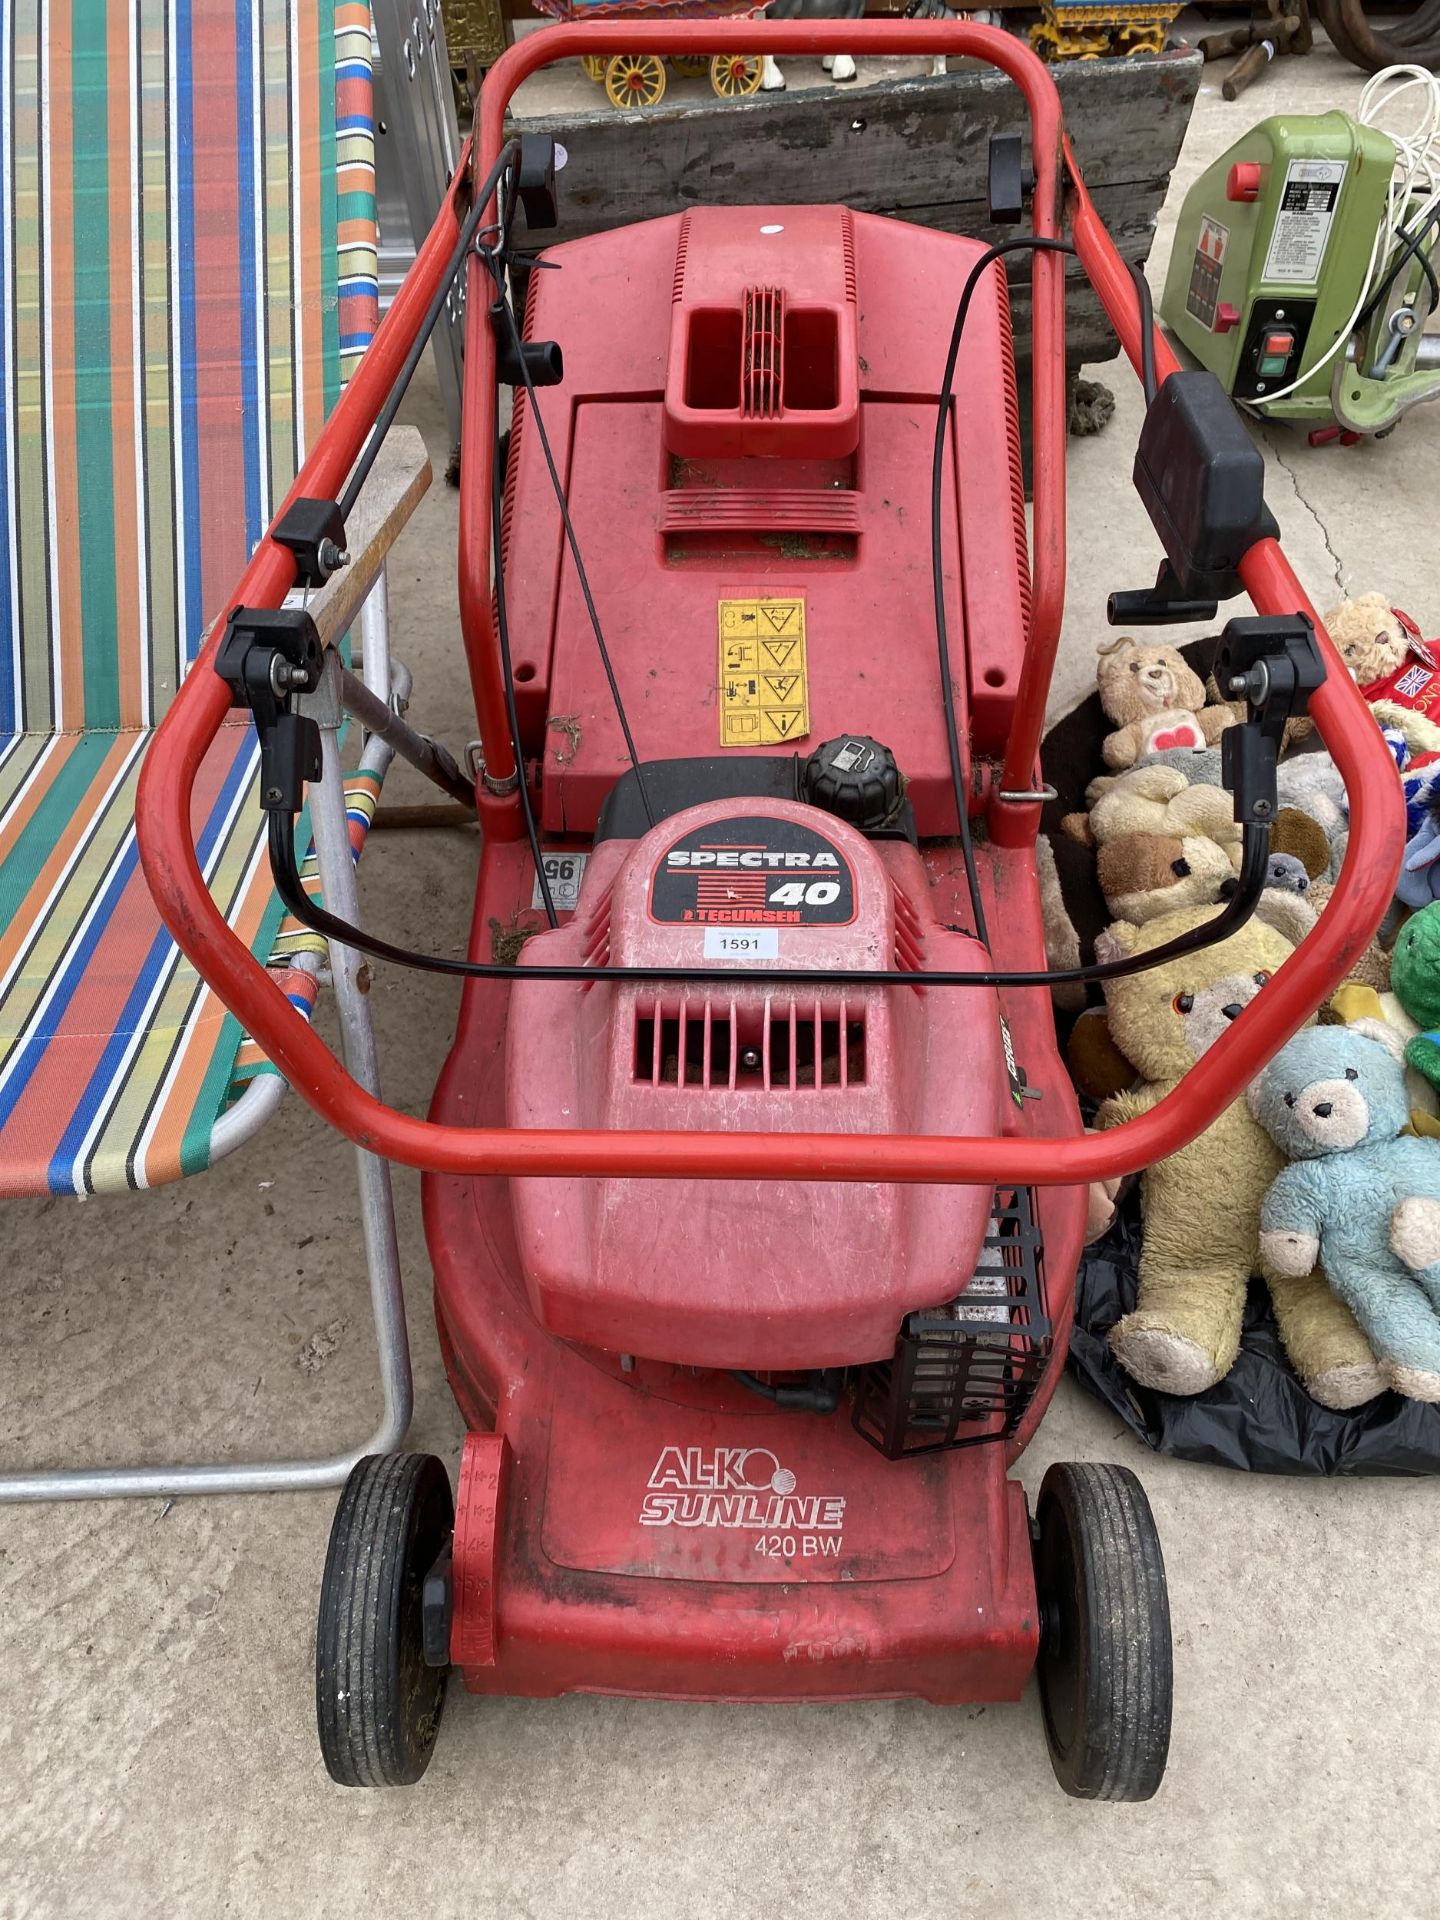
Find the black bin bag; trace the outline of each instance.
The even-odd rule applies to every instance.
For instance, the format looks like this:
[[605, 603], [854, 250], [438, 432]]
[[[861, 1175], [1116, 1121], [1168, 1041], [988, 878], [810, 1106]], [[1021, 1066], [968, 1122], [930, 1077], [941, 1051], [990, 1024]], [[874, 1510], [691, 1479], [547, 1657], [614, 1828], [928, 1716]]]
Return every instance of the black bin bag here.
[[1111, 1327], [1134, 1306], [1143, 1233], [1138, 1189], [1130, 1190], [1105, 1236], [1083, 1252], [1076, 1284], [1076, 1307], [1068, 1358], [1069, 1369], [1084, 1388], [1111, 1408], [1146, 1446], [1159, 1453], [1248, 1472], [1294, 1475], [1370, 1475], [1417, 1476], [1440, 1473], [1440, 1408], [1388, 1393], [1351, 1412], [1331, 1410], [1312, 1400], [1288, 1364], [1264, 1283], [1251, 1281], [1239, 1354], [1227, 1378], [1195, 1397], [1173, 1396], [1137, 1385], [1113, 1355], [1106, 1340]]
[[[1109, 1329], [1135, 1305], [1142, 1234], [1139, 1188], [1129, 1190], [1107, 1235], [1083, 1253], [1076, 1284], [1076, 1309], [1067, 1365], [1082, 1387], [1106, 1404], [1152, 1451], [1249, 1472], [1294, 1475], [1369, 1475], [1418, 1476], [1440, 1473], [1440, 1409], [1386, 1393], [1351, 1413], [1329, 1410], [1311, 1399], [1287, 1362], [1263, 1281], [1250, 1284], [1239, 1356], [1227, 1378], [1199, 1396], [1177, 1397], [1140, 1387], [1109, 1351]], [[1084, 787], [1104, 768], [1101, 747], [1109, 727], [1096, 694], [1051, 730], [1043, 749], [1044, 775], [1059, 791], [1045, 811], [1042, 829], [1054, 839], [1060, 883], [1087, 962], [1093, 958], [1093, 934], [1108, 922], [1095, 874], [1094, 854], [1058, 832], [1063, 813], [1084, 808]], [[1215, 641], [1192, 643], [1181, 650], [1202, 677], [1209, 671]], [[1091, 1003], [1101, 1003], [1099, 989], [1091, 989]], [[1063, 1042], [1068, 1017], [1058, 1017]]]

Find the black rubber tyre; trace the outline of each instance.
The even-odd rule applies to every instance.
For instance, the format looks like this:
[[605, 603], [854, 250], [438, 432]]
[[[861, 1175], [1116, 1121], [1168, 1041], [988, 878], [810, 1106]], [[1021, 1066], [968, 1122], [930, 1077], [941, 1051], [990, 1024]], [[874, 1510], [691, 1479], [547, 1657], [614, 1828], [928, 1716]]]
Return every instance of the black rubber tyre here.
[[350, 1473], [333, 1521], [322, 1586], [316, 1641], [316, 1705], [320, 1747], [331, 1778], [343, 1786], [402, 1786], [417, 1782], [429, 1765], [440, 1723], [448, 1671], [424, 1663], [421, 1604], [423, 1580], [453, 1532], [453, 1496], [442, 1461], [424, 1454], [395, 1454], [363, 1458]]
[[1067, 1794], [1081, 1798], [1141, 1802], [1153, 1796], [1163, 1778], [1169, 1747], [1173, 1690], [1171, 1632], [1166, 1580], [1160, 1544], [1148, 1500], [1133, 1472], [1119, 1466], [1064, 1463], [1051, 1466], [1042, 1483], [1033, 1534], [1042, 1637], [1037, 1669], [1047, 1741], [1055, 1774]]

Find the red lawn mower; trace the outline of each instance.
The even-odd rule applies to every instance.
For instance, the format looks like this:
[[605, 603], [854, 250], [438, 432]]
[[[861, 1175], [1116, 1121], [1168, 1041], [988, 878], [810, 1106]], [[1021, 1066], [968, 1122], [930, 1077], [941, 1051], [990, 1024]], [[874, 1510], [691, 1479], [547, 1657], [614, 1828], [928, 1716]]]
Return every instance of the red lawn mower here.
[[[1383, 745], [1275, 543], [1258, 455], [1211, 375], [1180, 372], [1084, 192], [1047, 69], [1012, 36], [959, 22], [766, 24], [768, 51], [977, 55], [1007, 72], [1030, 106], [1033, 178], [1012, 139], [991, 144], [991, 218], [1032, 224], [1000, 247], [829, 206], [709, 207], [531, 253], [513, 235], [553, 219], [553, 147], [506, 136], [505, 105], [525, 74], [569, 54], [719, 55], [755, 43], [754, 24], [584, 25], [533, 34], [507, 53], [485, 82], [476, 137], [441, 219], [235, 598], [223, 679], [210, 652], [188, 678], [147, 764], [140, 830], [149, 881], [179, 942], [317, 1112], [371, 1150], [421, 1168], [440, 1342], [468, 1431], [454, 1501], [443, 1464], [420, 1454], [363, 1460], [342, 1494], [324, 1579], [316, 1669], [322, 1750], [333, 1777], [351, 1785], [412, 1782], [429, 1762], [450, 1667], [477, 1693], [779, 1700], [915, 1696], [939, 1703], [1016, 1700], [1036, 1669], [1054, 1770], [1071, 1794], [1140, 1800], [1158, 1788], [1170, 1738], [1171, 1662], [1165, 1571], [1145, 1494], [1125, 1467], [1053, 1466], [1032, 1515], [1009, 1469], [1035, 1430], [1063, 1366], [1089, 1180], [1145, 1165], [1194, 1138], [1337, 981], [1384, 911], [1392, 855]], [[1251, 707], [1225, 751], [1246, 850], [1237, 894], [1192, 944], [1223, 937], [1252, 910], [1263, 878], [1280, 729], [1307, 701], [1351, 787], [1351, 850], [1332, 904], [1308, 943], [1165, 1103], [1108, 1135], [1087, 1135], [1056, 1047], [1035, 864], [1042, 724], [1063, 599], [1064, 253], [1092, 279], [1150, 396], [1134, 473], [1165, 552], [1156, 587], [1115, 596], [1126, 623], [1200, 617], [1244, 589], [1260, 617], [1230, 621], [1219, 652], [1222, 683]], [[285, 595], [353, 494], [459, 266], [469, 274], [459, 593], [484, 755], [475, 786], [484, 839], [467, 961], [400, 954], [309, 901], [296, 880], [294, 819], [314, 748], [288, 696], [317, 673]], [[190, 839], [189, 786], [209, 738], [245, 689], [273, 754], [271, 862], [291, 910], [353, 948], [467, 974], [456, 1039], [426, 1122], [393, 1111], [355, 1083], [226, 928], [201, 884]], [[1004, 255], [1026, 256], [1034, 286], [1033, 546], [1028, 540]], [[516, 395], [502, 461], [497, 388]], [[523, 322], [506, 289], [527, 270]]]

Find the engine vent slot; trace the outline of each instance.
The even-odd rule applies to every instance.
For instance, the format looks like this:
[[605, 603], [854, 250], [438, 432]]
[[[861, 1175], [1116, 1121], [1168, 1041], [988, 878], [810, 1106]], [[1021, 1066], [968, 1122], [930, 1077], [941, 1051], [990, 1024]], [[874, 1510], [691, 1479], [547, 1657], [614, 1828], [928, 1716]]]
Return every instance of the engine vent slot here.
[[866, 1028], [862, 1010], [838, 1004], [765, 1001], [764, 1006], [708, 1001], [697, 1003], [682, 1001], [673, 1011], [657, 1001], [637, 1015], [634, 1031], [633, 1077], [637, 1083], [685, 1088], [791, 1092], [830, 1087], [844, 1089], [866, 1084]]
[[924, 932], [918, 913], [908, 896], [902, 890], [894, 889], [893, 896], [895, 923], [895, 966], [900, 971], [922, 971], [925, 965], [924, 946]]
[[[584, 934], [586, 942], [583, 963], [586, 967], [606, 967], [610, 961], [610, 946], [612, 893], [608, 889], [598, 903], [585, 925]], [[583, 990], [588, 992], [595, 982], [585, 982]]]

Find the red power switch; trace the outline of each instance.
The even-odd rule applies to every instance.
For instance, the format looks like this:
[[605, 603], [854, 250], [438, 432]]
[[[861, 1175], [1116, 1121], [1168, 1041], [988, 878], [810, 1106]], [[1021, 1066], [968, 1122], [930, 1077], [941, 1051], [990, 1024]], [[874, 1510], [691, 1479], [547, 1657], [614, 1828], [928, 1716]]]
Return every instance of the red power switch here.
[[1226, 199], [1232, 202], [1252, 202], [1258, 199], [1262, 180], [1262, 169], [1260, 163], [1248, 162], [1236, 162], [1230, 167], [1227, 178]]
[[1261, 339], [1257, 370], [1260, 375], [1267, 379], [1284, 375], [1295, 344], [1295, 336], [1292, 330], [1280, 329], [1265, 333]]
[[1238, 325], [1241, 317], [1239, 309], [1233, 304], [1228, 302], [1222, 302], [1217, 305], [1212, 330], [1218, 334], [1228, 333]]

